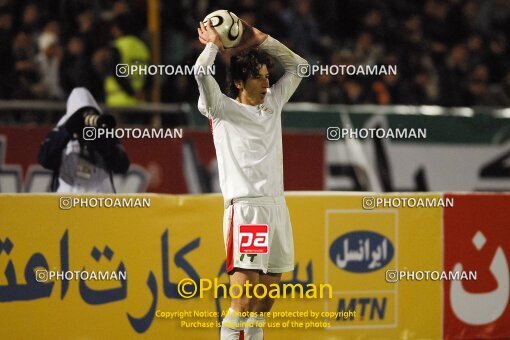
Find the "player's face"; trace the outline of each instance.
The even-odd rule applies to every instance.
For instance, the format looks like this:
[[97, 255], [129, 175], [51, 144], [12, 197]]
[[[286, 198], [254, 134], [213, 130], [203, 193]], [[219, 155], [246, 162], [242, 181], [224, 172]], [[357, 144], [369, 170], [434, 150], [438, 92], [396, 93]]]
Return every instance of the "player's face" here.
[[243, 91], [244, 91], [247, 98], [251, 105], [257, 105], [263, 103], [265, 97], [269, 86], [269, 72], [266, 65], [262, 65], [257, 76], [248, 78], [244, 85]]

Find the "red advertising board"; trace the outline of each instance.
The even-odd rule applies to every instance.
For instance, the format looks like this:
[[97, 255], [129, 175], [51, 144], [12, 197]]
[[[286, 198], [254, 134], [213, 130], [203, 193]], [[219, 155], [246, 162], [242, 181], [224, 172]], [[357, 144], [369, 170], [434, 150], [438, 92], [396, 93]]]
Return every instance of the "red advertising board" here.
[[[217, 178], [214, 144], [210, 131], [202, 130], [194, 130], [183, 128], [183, 138], [165, 139], [142, 139], [124, 138], [122, 142], [128, 153], [132, 165], [129, 171], [136, 172], [146, 181], [141, 190], [147, 192], [180, 194], [187, 193], [204, 193], [216, 188], [208, 182], [192, 191], [189, 184], [202, 181], [211, 182]], [[320, 133], [285, 133], [283, 137], [285, 190], [324, 190], [324, 135]], [[7, 172], [9, 176], [17, 176], [19, 191], [36, 192], [29, 187], [29, 183], [34, 183], [33, 179], [27, 177], [39, 175], [41, 171], [34, 173], [28, 169], [37, 169], [37, 155], [41, 144], [45, 136], [54, 127], [0, 127], [0, 175]]]
[[444, 266], [446, 271], [476, 271], [476, 280], [466, 281], [444, 281], [444, 339], [510, 339], [509, 268], [510, 244], [510, 221], [508, 217], [508, 210], [510, 206], [510, 195], [506, 194], [497, 195], [471, 194], [467, 195], [455, 194], [446, 194], [448, 198], [454, 198], [454, 208], [444, 208]]

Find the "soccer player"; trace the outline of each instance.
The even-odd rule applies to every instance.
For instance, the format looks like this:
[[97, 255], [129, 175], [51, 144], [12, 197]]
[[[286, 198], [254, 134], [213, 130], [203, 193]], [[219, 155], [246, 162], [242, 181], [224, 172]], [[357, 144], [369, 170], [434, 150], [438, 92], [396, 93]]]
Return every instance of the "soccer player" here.
[[[281, 112], [283, 106], [295, 91], [301, 80], [297, 73], [299, 65], [308, 63], [275, 39], [243, 22], [244, 32], [240, 44], [232, 50], [230, 69], [232, 98], [223, 94], [213, 76], [206, 74], [196, 74], [200, 94], [198, 105], [200, 112], [210, 119], [219, 170], [220, 184], [225, 203], [224, 222], [224, 238], [226, 249], [226, 267], [230, 283], [242, 286], [247, 282], [253, 286], [260, 284], [266, 285], [269, 291], [270, 285], [280, 282], [282, 273], [294, 270], [294, 249], [291, 224], [284, 196]], [[222, 322], [221, 339], [263, 339], [263, 325], [265, 320], [260, 314], [269, 312], [275, 300], [266, 296], [262, 299], [248, 298], [249, 292], [243, 291], [241, 298], [233, 299], [228, 313]], [[225, 50], [215, 29], [201, 22], [198, 31], [199, 39], [205, 46], [195, 65], [197, 70], [203, 70], [212, 65], [218, 52]], [[247, 238], [239, 234], [242, 225], [263, 225], [268, 225], [267, 233], [262, 232], [259, 245], [267, 241], [268, 251], [257, 249], [251, 254], [241, 253], [240, 246], [250, 245]], [[285, 73], [271, 88], [269, 82], [269, 70], [271, 63], [270, 54], [285, 68]], [[253, 312], [246, 318], [248, 312]]]

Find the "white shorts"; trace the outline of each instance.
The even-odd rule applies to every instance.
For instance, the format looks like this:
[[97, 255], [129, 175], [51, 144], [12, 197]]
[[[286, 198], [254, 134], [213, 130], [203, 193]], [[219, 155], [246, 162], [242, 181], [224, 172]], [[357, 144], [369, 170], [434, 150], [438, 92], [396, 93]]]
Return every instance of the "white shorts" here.
[[[236, 268], [260, 270], [266, 273], [282, 273], [294, 270], [294, 248], [292, 230], [288, 209], [284, 197], [259, 197], [257, 198], [241, 198], [233, 199], [230, 206], [225, 209], [223, 230], [227, 257], [226, 266], [227, 274]], [[257, 230], [262, 232], [262, 236], [258, 233], [249, 235], [251, 230]], [[254, 249], [250, 251], [246, 246], [251, 244]]]

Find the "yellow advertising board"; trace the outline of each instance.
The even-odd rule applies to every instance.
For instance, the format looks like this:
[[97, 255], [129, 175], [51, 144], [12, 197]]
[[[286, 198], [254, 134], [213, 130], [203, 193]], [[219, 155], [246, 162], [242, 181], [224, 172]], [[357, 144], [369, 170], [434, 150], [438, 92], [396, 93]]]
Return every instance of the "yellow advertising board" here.
[[[75, 196], [63, 199], [60, 195], [0, 195], [0, 327], [4, 335], [21, 339], [87, 338], [100, 339], [123, 338], [151, 338], [218, 339], [221, 313], [228, 308], [228, 299], [220, 297], [216, 299], [212, 291], [203, 292], [203, 296], [183, 297], [179, 292], [183, 278], [198, 283], [216, 279], [218, 285], [229, 281], [224, 269], [225, 254], [222, 233], [223, 201], [220, 195], [180, 196], [161, 195]], [[320, 298], [291, 298], [290, 293], [276, 301], [265, 330], [265, 339], [342, 339], [365, 338], [441, 338], [441, 287], [439, 282], [430, 280], [389, 282], [388, 270], [442, 270], [442, 208], [363, 208], [363, 194], [292, 193], [287, 196], [294, 234], [296, 270], [283, 276], [284, 283], [299, 286], [330, 284], [332, 293]], [[104, 204], [106, 199], [131, 201], [130, 208]], [[427, 194], [404, 197], [441, 197], [441, 195]], [[79, 204], [71, 208], [69, 201]], [[45, 279], [36, 276], [45, 272]]]

